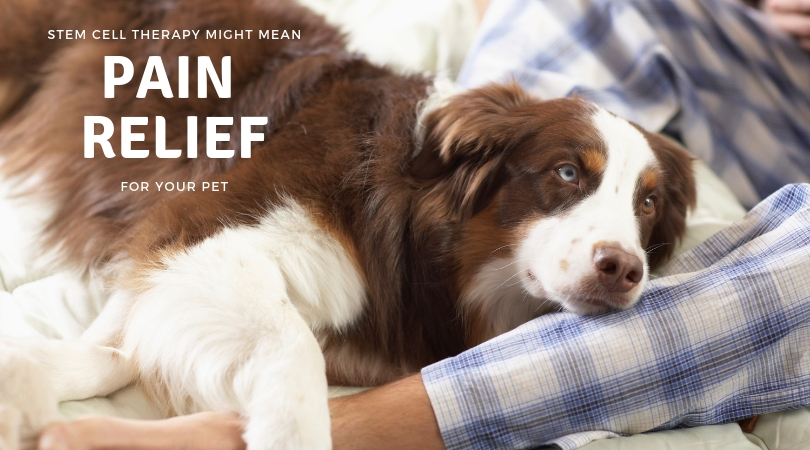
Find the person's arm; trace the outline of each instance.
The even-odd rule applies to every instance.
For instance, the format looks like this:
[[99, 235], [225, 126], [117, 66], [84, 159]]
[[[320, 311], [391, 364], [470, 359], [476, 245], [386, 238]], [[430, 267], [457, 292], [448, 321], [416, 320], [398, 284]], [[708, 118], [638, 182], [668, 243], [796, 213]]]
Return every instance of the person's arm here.
[[337, 398], [330, 401], [330, 409], [332, 413], [332, 432], [334, 450], [376, 450], [382, 448], [396, 450], [420, 450], [445, 449], [437, 422], [420, 373], [385, 386], [347, 397]]
[[[437, 423], [420, 374], [416, 374], [385, 386], [354, 395], [330, 400], [333, 446], [334, 450], [376, 450], [383, 448], [394, 450], [421, 450], [444, 449]], [[179, 449], [200, 450], [242, 450], [246, 447], [242, 437], [242, 421], [235, 414], [221, 413], [201, 413], [164, 420], [146, 421], [94, 416], [71, 422], [53, 424], [43, 430], [37, 450], [175, 450]]]
[[38, 441], [37, 450], [245, 450], [246, 446], [242, 439], [243, 427], [242, 421], [236, 414], [204, 412], [186, 416], [181, 416], [163, 420], [142, 420], [126, 419], [104, 416], [90, 416], [73, 421], [52, 423], [43, 430]]
[[796, 408], [810, 404], [810, 374], [802, 364], [810, 355], [810, 239], [810, 185], [795, 185], [785, 187], [755, 207], [744, 219], [728, 227], [670, 263], [663, 277], [650, 281], [639, 304], [627, 311], [590, 317], [561, 314], [548, 314], [465, 352], [422, 369], [422, 376], [447, 449], [487, 449], [530, 448], [557, 442], [586, 442], [595, 437], [731, 422], [774, 411]]

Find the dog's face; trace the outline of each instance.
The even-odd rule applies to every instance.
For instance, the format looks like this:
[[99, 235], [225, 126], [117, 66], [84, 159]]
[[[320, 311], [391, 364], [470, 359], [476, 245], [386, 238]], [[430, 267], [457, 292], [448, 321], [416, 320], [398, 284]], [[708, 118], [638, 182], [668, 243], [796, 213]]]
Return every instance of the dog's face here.
[[[483, 309], [486, 302], [534, 299], [554, 303], [571, 312], [589, 314], [628, 308], [637, 301], [648, 277], [649, 270], [667, 259], [685, 229], [685, 214], [696, 198], [690, 156], [677, 146], [581, 99], [562, 99], [542, 101], [527, 96], [518, 86], [490, 86], [457, 96], [427, 118], [425, 147], [413, 162], [415, 175], [434, 180], [438, 189], [443, 190], [462, 224], [463, 243], [458, 252], [461, 290], [467, 302]], [[520, 287], [516, 295], [497, 294]]]
[[[644, 287], [649, 271], [647, 250], [657, 246], [673, 247], [678, 235], [664, 237], [669, 241], [652, 241], [653, 231], [662, 222], [680, 221], [682, 230], [685, 211], [667, 212], [672, 200], [672, 172], [658, 156], [644, 133], [627, 122], [600, 108], [585, 113], [588, 120], [580, 124], [576, 113], [548, 126], [543, 134], [534, 136], [516, 148], [506, 163], [510, 173], [501, 192], [502, 199], [497, 206], [520, 230], [514, 254], [523, 287], [530, 296], [551, 300], [576, 313], [586, 314], [630, 307], [635, 303]], [[571, 114], [570, 106], [552, 105], [565, 114]], [[670, 150], [664, 146], [661, 152]]]

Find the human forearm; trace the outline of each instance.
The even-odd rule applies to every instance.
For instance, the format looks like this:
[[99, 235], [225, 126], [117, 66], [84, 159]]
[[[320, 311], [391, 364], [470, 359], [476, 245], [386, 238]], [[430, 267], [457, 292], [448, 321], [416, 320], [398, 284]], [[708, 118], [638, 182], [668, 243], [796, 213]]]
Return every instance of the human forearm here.
[[533, 448], [568, 435], [600, 430], [620, 434], [635, 434], [657, 429], [725, 423], [765, 413], [804, 406], [810, 402], [810, 376], [801, 366], [810, 338], [810, 283], [808, 279], [810, 246], [805, 238], [810, 227], [810, 188], [806, 185], [787, 186], [758, 205], [743, 219], [669, 264], [662, 277], [650, 282], [639, 304], [628, 311], [591, 317], [578, 317], [571, 314], [546, 315], [459, 355], [422, 369], [423, 379], [448, 448]]
[[245, 444], [241, 437], [242, 431], [242, 420], [236, 414], [208, 412], [156, 421], [137, 420], [98, 416], [91, 416], [71, 422], [54, 423], [45, 428], [40, 438], [37, 450], [158, 450], [163, 449], [184, 450], [245, 450]]
[[393, 450], [420, 449], [444, 449], [437, 422], [420, 374], [416, 374], [391, 384], [356, 395], [330, 400], [330, 408], [332, 415], [332, 432], [334, 450], [358, 450], [387, 448]]
[[[221, 450], [244, 450], [242, 420], [235, 414], [223, 413], [201, 413], [157, 421], [132, 420], [98, 416], [85, 418], [73, 422], [55, 423], [44, 430], [37, 450], [152, 450], [168, 449]], [[332, 424], [333, 445], [336, 450], [349, 449], [356, 450], [385, 448], [394, 450], [419, 449], [444, 449], [434, 414], [420, 375], [417, 374], [386, 386], [355, 395], [331, 400], [330, 405]]]

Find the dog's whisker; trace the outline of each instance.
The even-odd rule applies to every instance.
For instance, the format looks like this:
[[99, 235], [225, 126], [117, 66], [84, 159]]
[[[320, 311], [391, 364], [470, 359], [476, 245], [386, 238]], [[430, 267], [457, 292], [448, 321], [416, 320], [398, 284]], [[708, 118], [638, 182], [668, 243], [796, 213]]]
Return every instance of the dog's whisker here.
[[494, 270], [501, 270], [511, 266], [520, 262], [529, 261], [535, 261], [535, 259], [531, 258], [524, 258], [516, 260], [515, 260], [503, 266], [496, 269]]
[[[490, 295], [493, 292], [497, 291], [497, 290], [505, 285], [513, 278], [521, 274], [520, 273], [520, 272], [514, 274], [507, 278], [497, 286], [490, 291]], [[520, 283], [514, 283], [514, 284], [508, 285], [506, 286], [511, 286], [515, 284], [519, 284]]]
[[[527, 280], [532, 279], [528, 276], [525, 276], [525, 277], [513, 283], [508, 284], [507, 286], [511, 287], [512, 286], [518, 285], [526, 281]], [[512, 278], [511, 276], [510, 278]], [[514, 278], [514, 275], [513, 276]]]
[[506, 244], [508, 245], [504, 245], [495, 249], [491, 252], [490, 252], [488, 256], [492, 256], [495, 253], [502, 249], [514, 246], [516, 246], [519, 244]]
[[648, 253], [664, 246], [669, 245], [673, 245], [673, 243], [661, 243], [648, 247], [645, 251], [645, 253]]

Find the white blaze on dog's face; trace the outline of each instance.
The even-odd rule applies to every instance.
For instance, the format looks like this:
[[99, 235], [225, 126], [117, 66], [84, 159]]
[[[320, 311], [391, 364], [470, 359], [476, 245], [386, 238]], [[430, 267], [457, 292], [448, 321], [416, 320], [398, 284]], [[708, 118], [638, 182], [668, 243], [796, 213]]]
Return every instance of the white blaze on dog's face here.
[[[691, 156], [678, 146], [581, 99], [540, 100], [527, 95], [518, 85], [490, 85], [453, 96], [426, 117], [424, 148], [411, 164], [414, 177], [429, 188], [430, 195], [442, 196], [461, 225], [461, 243], [455, 251], [458, 269], [457, 278], [470, 346], [515, 327], [540, 314], [559, 308], [583, 315], [629, 308], [637, 301], [648, 278], [649, 269], [665, 261], [684, 232], [687, 208], [694, 205], [695, 195]], [[434, 214], [441, 209], [432, 208], [424, 213]]]
[[648, 278], [649, 270], [644, 246], [648, 238], [642, 235], [642, 221], [655, 211], [656, 194], [655, 175], [660, 168], [652, 149], [644, 135], [632, 125], [600, 108], [593, 113], [591, 119], [602, 140], [602, 149], [586, 149], [579, 154], [591, 173], [576, 160], [561, 160], [555, 170], [561, 182], [580, 188], [583, 182], [580, 177], [600, 178], [591, 193], [568, 209], [557, 214], [530, 220], [525, 226], [525, 238], [518, 243], [515, 263], [520, 273], [526, 273], [521, 279], [523, 287], [530, 295], [559, 303], [565, 309], [581, 315], [631, 307], [637, 300]]

